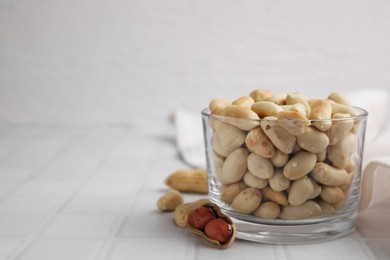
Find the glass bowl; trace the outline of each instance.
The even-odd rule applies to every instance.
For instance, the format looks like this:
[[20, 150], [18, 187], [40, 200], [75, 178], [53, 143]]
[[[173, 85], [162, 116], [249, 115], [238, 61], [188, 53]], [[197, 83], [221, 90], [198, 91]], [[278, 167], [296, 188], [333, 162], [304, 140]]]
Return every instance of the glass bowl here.
[[324, 241], [347, 235], [353, 231], [356, 225], [366, 121], [368, 114], [364, 109], [354, 107], [355, 116], [344, 116], [336, 118], [317, 120], [285, 120], [269, 117], [258, 120], [227, 117], [211, 114], [209, 109], [202, 110], [203, 125], [209, 186], [209, 199], [220, 207], [222, 211], [233, 219], [237, 227], [237, 238], [258, 242], [276, 244], [298, 244]]

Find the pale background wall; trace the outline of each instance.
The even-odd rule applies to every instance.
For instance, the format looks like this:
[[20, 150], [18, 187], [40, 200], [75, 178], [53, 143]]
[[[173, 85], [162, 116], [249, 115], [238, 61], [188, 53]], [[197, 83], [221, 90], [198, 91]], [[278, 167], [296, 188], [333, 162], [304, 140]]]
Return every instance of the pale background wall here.
[[300, 91], [314, 97], [327, 95], [331, 90], [344, 92], [366, 87], [389, 89], [390, 82], [390, 1], [322, 0], [269, 1], [183, 0], [34, 0], [0, 0], [0, 122], [22, 123], [77, 124], [138, 124], [150, 119], [157, 123], [166, 119], [173, 110], [180, 107], [195, 111], [207, 106], [209, 100], [217, 96], [232, 98], [247, 94], [254, 88], [270, 88], [277, 92]]

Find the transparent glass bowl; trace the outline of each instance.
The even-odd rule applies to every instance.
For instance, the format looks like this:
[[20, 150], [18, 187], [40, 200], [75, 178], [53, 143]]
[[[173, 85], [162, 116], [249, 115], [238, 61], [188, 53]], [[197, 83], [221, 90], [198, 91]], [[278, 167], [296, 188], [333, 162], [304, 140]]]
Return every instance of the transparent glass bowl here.
[[298, 244], [324, 241], [347, 235], [354, 230], [357, 218], [362, 160], [367, 113], [364, 109], [353, 107], [357, 115], [323, 120], [259, 120], [243, 119], [213, 115], [205, 108], [202, 113], [209, 185], [209, 199], [220, 206], [223, 212], [232, 218], [237, 227], [237, 238], [264, 243], [281, 244]]

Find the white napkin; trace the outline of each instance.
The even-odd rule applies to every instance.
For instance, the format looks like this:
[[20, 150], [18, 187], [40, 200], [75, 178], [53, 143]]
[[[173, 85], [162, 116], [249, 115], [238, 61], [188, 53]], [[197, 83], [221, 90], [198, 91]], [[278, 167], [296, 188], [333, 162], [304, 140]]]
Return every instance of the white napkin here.
[[[352, 93], [347, 93], [347, 96], [353, 105], [366, 109], [369, 113], [366, 130], [365, 147], [367, 151], [364, 156], [370, 158], [364, 162], [364, 169], [362, 174], [361, 197], [359, 207], [361, 211], [373, 205], [389, 201], [390, 197], [390, 146], [380, 142], [373, 142], [383, 135], [390, 137], [390, 133], [384, 132], [386, 124], [390, 126], [388, 119], [389, 95], [386, 90], [377, 89], [371, 90], [358, 90]], [[205, 149], [203, 135], [202, 120], [200, 111], [196, 113], [182, 109], [178, 109], [173, 114], [176, 131], [176, 144], [182, 159], [192, 167], [206, 167]], [[377, 156], [376, 151], [381, 151], [381, 156]], [[374, 153], [376, 157], [373, 157]]]

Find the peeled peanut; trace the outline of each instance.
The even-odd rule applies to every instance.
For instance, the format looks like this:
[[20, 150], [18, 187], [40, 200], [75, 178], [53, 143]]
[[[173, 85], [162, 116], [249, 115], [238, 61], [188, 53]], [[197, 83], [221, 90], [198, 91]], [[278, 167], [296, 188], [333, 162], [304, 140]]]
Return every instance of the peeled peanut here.
[[272, 143], [260, 127], [253, 128], [255, 129], [250, 130], [245, 139], [245, 143], [248, 148], [249, 151], [257, 154], [265, 158], [270, 158], [274, 155], [275, 149], [274, 145]]
[[287, 105], [282, 105], [281, 108], [285, 111], [292, 111], [297, 112], [305, 116], [305, 117], [307, 120], [306, 115], [306, 109], [304, 105], [300, 103], [295, 103], [297, 104]]
[[236, 196], [243, 190], [247, 187], [244, 182], [241, 181], [227, 185], [222, 188], [221, 189], [221, 193], [220, 198], [227, 203], [231, 203]]
[[255, 102], [266, 100], [272, 95], [272, 91], [271, 90], [261, 89], [256, 89], [252, 91], [249, 96], [253, 98]]
[[176, 171], [171, 174], [166, 178], [165, 182], [170, 188], [175, 189], [181, 192], [189, 192], [204, 193], [208, 193], [208, 180], [207, 171], [204, 169], [189, 169], [187, 170], [180, 170]]
[[322, 186], [317, 183], [313, 178], [309, 178], [313, 185], [313, 189], [314, 189], [312, 194], [307, 198], [309, 199], [313, 199], [317, 197], [321, 194], [322, 188]]
[[299, 135], [304, 133], [305, 129], [305, 127], [310, 125], [311, 124], [309, 120], [307, 119], [305, 115], [295, 111], [287, 111], [283, 110], [277, 115], [279, 125], [280, 125], [291, 134], [294, 135]]
[[249, 131], [259, 125], [259, 117], [256, 113], [249, 109], [242, 107], [238, 105], [227, 105], [221, 112], [221, 116], [227, 117], [222, 119], [225, 122], [235, 126], [243, 130]]
[[328, 156], [329, 160], [333, 163], [333, 165], [339, 168], [346, 168], [350, 166], [353, 154], [357, 152], [357, 146], [358, 144], [356, 135], [352, 133], [349, 133], [344, 139], [334, 145], [328, 147]]
[[353, 107], [346, 105], [340, 104], [335, 102], [331, 102], [332, 108], [332, 115], [339, 113], [347, 113], [351, 115], [351, 116], [355, 116], [356, 114], [356, 113], [353, 108]]
[[214, 127], [215, 133], [218, 137], [219, 143], [222, 147], [225, 152], [226, 150], [228, 154], [229, 153], [238, 148], [245, 142], [246, 134], [244, 131], [232, 125], [228, 124], [225, 123], [219, 120], [218, 120], [214, 122]]
[[345, 170], [330, 166], [331, 165], [322, 162], [318, 162], [315, 166], [311, 173], [311, 176], [318, 182], [325, 185], [329, 185], [338, 186], [343, 184], [347, 182], [348, 178], [348, 174]]
[[290, 180], [285, 177], [282, 169], [275, 169], [274, 174], [268, 181], [271, 188], [275, 191], [282, 191], [287, 189], [290, 185]]
[[308, 100], [302, 93], [294, 92], [296, 93], [288, 93], [286, 97], [286, 105], [290, 105], [298, 103], [304, 105], [307, 119], [308, 118], [310, 118], [311, 110]]
[[213, 163], [215, 171], [215, 173], [217, 177], [221, 175], [223, 166], [225, 159], [225, 158], [219, 155], [215, 152], [213, 150], [212, 156], [213, 154]]
[[322, 191], [320, 195], [321, 199], [328, 203], [333, 204], [344, 200], [345, 199], [345, 195], [341, 188], [340, 188], [336, 186], [323, 186]]
[[[331, 127], [332, 123], [330, 119], [332, 115], [332, 107], [331, 103], [327, 100], [319, 99], [314, 102], [311, 107], [311, 115], [310, 119], [314, 120], [312, 123], [317, 129], [321, 131], [325, 131], [329, 129]], [[323, 119], [327, 119], [328, 120], [323, 120]]]
[[219, 181], [223, 184], [228, 184], [233, 183], [238, 181], [242, 178], [245, 173], [247, 169], [247, 160], [248, 154], [247, 150], [243, 148], [239, 148], [231, 153], [225, 160], [224, 164], [223, 165], [221, 174], [218, 177]]
[[329, 143], [329, 139], [327, 135], [313, 127], [306, 127], [304, 133], [300, 135], [297, 136], [297, 141], [299, 145], [299, 146], [308, 151], [314, 153], [320, 153], [324, 151], [327, 147]]
[[209, 105], [209, 109], [211, 113], [211, 114], [220, 115], [222, 110], [227, 106], [231, 104], [231, 102], [229, 100], [221, 98], [216, 98], [211, 101]]
[[335, 207], [333, 205], [326, 202], [322, 200], [319, 200], [318, 203], [321, 208], [320, 216], [321, 215], [327, 215], [331, 214], [335, 211]]
[[307, 176], [304, 176], [292, 182], [292, 184], [289, 191], [288, 200], [290, 205], [293, 206], [298, 206], [302, 204], [311, 196], [314, 191], [314, 189], [313, 185], [311, 181]]
[[263, 118], [269, 116], [274, 116], [276, 117], [283, 109], [278, 105], [272, 102], [268, 101], [261, 101], [254, 103], [251, 108], [260, 118]]
[[271, 190], [273, 189], [268, 186], [261, 190], [263, 199], [272, 201], [280, 205], [288, 205], [288, 201], [287, 197], [285, 193], [281, 191], [277, 191]]
[[275, 203], [270, 201], [268, 201], [261, 203], [261, 205], [252, 213], [256, 216], [258, 216], [267, 219], [274, 219], [278, 217], [280, 213], [280, 207], [279, 205]]
[[237, 195], [234, 199], [231, 205], [232, 208], [236, 211], [240, 213], [247, 214], [251, 213], [257, 209], [261, 203], [262, 197], [261, 191], [255, 188], [246, 188]]
[[284, 153], [277, 149], [275, 149], [275, 152], [273, 156], [270, 160], [274, 167], [278, 168], [282, 167], [288, 162], [289, 156], [289, 155]]
[[230, 151], [226, 149], [225, 148], [222, 144], [220, 139], [218, 135], [213, 135], [211, 139], [211, 142], [213, 150], [215, 153], [223, 157], [227, 157], [229, 155]]
[[314, 168], [317, 159], [315, 154], [309, 152], [303, 151], [301, 151], [292, 157], [284, 167], [283, 170], [284, 175], [287, 179], [291, 180], [295, 180], [300, 178], [309, 173]]
[[292, 152], [294, 147], [296, 143], [296, 138], [295, 136], [291, 134], [277, 123], [277, 118], [275, 117], [265, 117], [260, 123], [261, 128], [271, 141], [274, 145], [277, 148], [284, 153], [289, 154]]
[[330, 145], [333, 145], [344, 139], [351, 131], [354, 126], [354, 121], [351, 119], [346, 119], [350, 117], [350, 114], [346, 114], [338, 113], [332, 116], [332, 119], [334, 119], [332, 126], [325, 132], [328, 136]]
[[317, 162], [322, 162], [326, 160], [327, 154], [327, 150], [322, 151], [324, 152], [316, 153], [317, 158]]
[[232, 102], [233, 105], [237, 105], [250, 109], [251, 107], [255, 102], [252, 97], [247, 96], [243, 96]]
[[271, 177], [274, 173], [273, 167], [269, 159], [264, 158], [254, 153], [251, 153], [247, 158], [247, 166], [249, 171], [254, 175], [259, 178], [263, 179], [267, 179]]
[[176, 190], [172, 189], [170, 189], [170, 190], [160, 197], [157, 203], [157, 206], [160, 211], [174, 211], [179, 205], [183, 204], [184, 200], [184, 199], [180, 192]]
[[244, 183], [249, 187], [260, 189], [261, 189], [267, 186], [268, 184], [268, 180], [265, 179], [261, 179], [254, 175], [249, 171], [248, 171], [244, 174], [243, 179]]
[[335, 92], [331, 93], [328, 97], [328, 99], [333, 101], [339, 104], [345, 105], [347, 106], [351, 106], [351, 105], [348, 99], [343, 95], [340, 93]]
[[280, 216], [279, 214], [279, 218], [287, 220], [301, 219], [308, 218], [312, 217], [319, 214], [321, 211], [321, 207], [315, 202], [311, 200], [309, 200], [298, 206], [294, 206], [288, 205], [282, 207], [282, 210]]
[[269, 97], [268, 101], [272, 102], [279, 105], [285, 105], [286, 101], [286, 96], [288, 95], [284, 94], [273, 94], [273, 95]]

